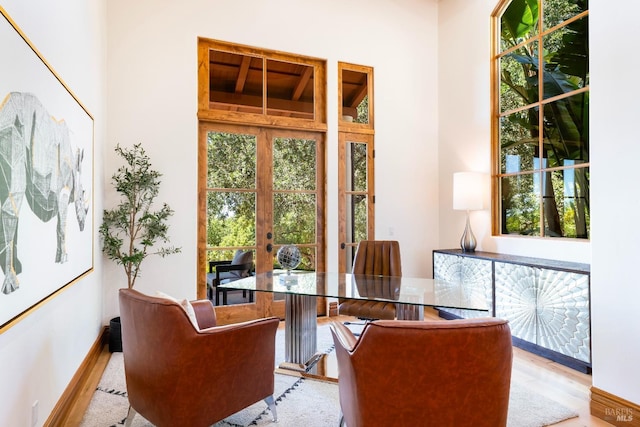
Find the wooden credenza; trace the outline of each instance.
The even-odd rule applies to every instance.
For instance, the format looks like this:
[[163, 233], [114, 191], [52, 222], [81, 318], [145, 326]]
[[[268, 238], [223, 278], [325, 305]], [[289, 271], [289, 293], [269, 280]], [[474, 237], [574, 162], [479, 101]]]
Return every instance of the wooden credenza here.
[[[580, 371], [591, 373], [590, 288], [590, 266], [585, 264], [484, 252], [464, 253], [458, 249], [433, 251], [433, 278], [456, 283], [465, 283], [464, 289], [470, 297], [484, 301], [490, 309], [489, 315], [509, 320], [514, 345]], [[440, 316], [444, 318], [464, 318], [486, 316], [487, 312], [479, 312], [439, 308]]]

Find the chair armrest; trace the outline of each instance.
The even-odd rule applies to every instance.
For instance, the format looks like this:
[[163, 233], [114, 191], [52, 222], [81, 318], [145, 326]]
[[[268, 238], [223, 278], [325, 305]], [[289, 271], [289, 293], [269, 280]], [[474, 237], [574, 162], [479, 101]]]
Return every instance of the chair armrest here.
[[216, 266], [216, 277], [214, 282], [213, 280], [214, 286], [220, 285], [220, 273], [235, 271], [247, 271], [247, 275], [251, 269], [254, 263], [250, 262], [251, 263], [239, 264], [232, 264], [220, 265]]
[[[266, 318], [262, 318], [245, 321], [236, 323], [232, 323], [224, 325], [216, 326], [205, 330], [201, 330], [201, 332], [206, 333], [221, 333], [225, 331], [232, 331], [238, 329], [242, 329], [263, 327], [271, 323], [276, 323], [276, 330], [280, 320], [280, 319], [276, 317], [268, 317]], [[275, 337], [275, 331], [274, 333], [274, 339]]]
[[200, 329], [205, 329], [216, 326], [217, 322], [216, 313], [211, 301], [207, 300], [196, 300], [190, 302], [194, 310], [197, 319], [198, 325]]
[[[235, 360], [234, 364], [239, 360], [252, 360], [252, 365], [256, 367], [263, 363], [271, 367], [269, 371], [270, 380], [273, 378], [273, 369], [275, 365], [275, 334], [281, 319], [275, 317], [268, 317], [203, 329], [199, 330], [199, 336], [206, 341], [213, 339], [214, 347], [209, 347], [205, 344], [201, 349], [202, 355], [207, 360], [216, 360], [218, 367], [213, 368], [233, 377], [238, 374], [235, 370], [229, 370], [226, 365], [228, 360]], [[261, 350], [256, 352], [256, 348]], [[257, 381], [258, 377], [253, 379]]]
[[225, 272], [241, 270], [250, 270], [252, 266], [252, 263], [247, 263], [243, 264], [228, 264], [220, 265], [216, 266], [216, 272]]
[[330, 328], [337, 340], [344, 349], [350, 352], [353, 350], [358, 341], [358, 338], [354, 336], [352, 332], [342, 323], [338, 322], [331, 322]]
[[224, 260], [222, 261], [209, 261], [209, 273], [213, 273], [213, 271], [214, 267], [216, 267], [226, 265], [230, 265], [232, 261], [230, 260]]
[[[275, 345], [275, 337], [279, 322], [278, 318], [268, 318], [239, 323], [213, 327], [195, 332], [191, 335], [181, 348], [172, 349], [170, 353], [175, 353], [172, 359], [178, 358], [179, 369], [173, 369], [179, 376], [175, 383], [188, 383], [189, 391], [193, 390], [193, 395], [185, 396], [185, 402], [190, 402], [182, 407], [183, 412], [193, 402], [205, 401], [222, 408], [223, 412], [234, 413], [274, 393]], [[165, 375], [166, 371], [158, 371], [160, 375]]]

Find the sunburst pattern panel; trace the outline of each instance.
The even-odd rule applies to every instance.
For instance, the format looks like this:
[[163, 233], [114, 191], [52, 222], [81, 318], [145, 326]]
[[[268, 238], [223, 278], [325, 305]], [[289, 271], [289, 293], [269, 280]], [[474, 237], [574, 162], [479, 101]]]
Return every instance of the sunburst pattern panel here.
[[496, 316], [509, 319], [512, 334], [517, 337], [580, 360], [590, 362], [589, 284], [587, 275], [556, 270], [535, 268], [527, 266], [495, 262]]
[[537, 344], [583, 361], [590, 362], [590, 325], [588, 275], [546, 269], [540, 271], [537, 306], [538, 314], [538, 325]]
[[513, 336], [536, 344], [536, 302], [537, 287], [534, 268], [513, 264], [495, 262], [496, 317], [508, 319]]
[[[491, 309], [493, 300], [492, 281], [492, 262], [487, 260], [436, 253], [434, 253], [434, 278], [448, 282], [465, 284], [462, 288], [458, 287], [439, 287], [439, 292], [460, 292], [461, 288], [465, 293], [465, 298], [484, 303], [487, 307]], [[492, 310], [487, 312], [483, 311], [452, 309], [446, 308], [445, 311], [460, 317], [466, 318], [492, 316], [493, 314]]]

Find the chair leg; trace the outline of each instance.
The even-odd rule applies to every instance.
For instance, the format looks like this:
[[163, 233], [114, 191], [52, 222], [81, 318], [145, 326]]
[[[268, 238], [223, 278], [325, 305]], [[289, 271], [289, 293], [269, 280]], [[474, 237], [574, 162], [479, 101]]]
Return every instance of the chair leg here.
[[130, 427], [133, 420], [137, 412], [135, 410], [132, 406], [129, 406], [127, 417], [124, 424], [125, 427]]
[[[227, 294], [226, 290], [222, 290], [217, 287], [216, 288], [216, 305], [218, 306], [227, 305]], [[220, 296], [222, 293], [222, 303], [220, 297]]]
[[339, 422], [339, 426], [337, 427], [346, 427], [345, 420], [344, 421], [344, 416], [341, 410]]
[[273, 422], [277, 422], [277, 414], [275, 401], [272, 394], [264, 399], [265, 403], [267, 403], [268, 406], [272, 414], [273, 418]]

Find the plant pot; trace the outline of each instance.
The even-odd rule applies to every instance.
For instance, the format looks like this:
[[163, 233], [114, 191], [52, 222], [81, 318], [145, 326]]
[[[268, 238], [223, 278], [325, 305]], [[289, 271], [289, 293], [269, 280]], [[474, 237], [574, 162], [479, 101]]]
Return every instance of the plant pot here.
[[109, 329], [109, 352], [122, 352], [121, 324], [120, 317], [116, 317], [110, 320]]

